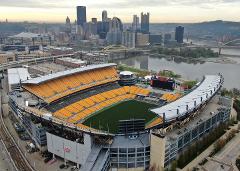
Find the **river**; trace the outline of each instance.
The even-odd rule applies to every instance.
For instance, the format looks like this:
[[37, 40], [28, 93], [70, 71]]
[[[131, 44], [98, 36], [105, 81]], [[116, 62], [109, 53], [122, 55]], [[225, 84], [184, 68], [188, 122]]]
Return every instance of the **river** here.
[[[189, 43], [192, 42], [193, 44], [203, 46], [203, 45], [212, 46], [218, 46], [218, 43], [216, 41], [204, 40], [195, 40], [189, 39], [187, 42], [186, 38], [184, 41]], [[240, 57], [240, 49], [234, 48], [224, 47], [226, 48], [222, 48], [221, 53], [223, 55], [228, 55], [232, 56], [231, 55]], [[213, 51], [218, 52], [219, 52], [219, 49], [217, 48], [212, 48]]]
[[[228, 89], [235, 88], [236, 88], [240, 89], [240, 65], [239, 63], [233, 64], [226, 64], [209, 62], [201, 63], [194, 63], [184, 62], [178, 59], [179, 60], [168, 60], [164, 58], [158, 58], [150, 56], [138, 56], [140, 57], [135, 57], [118, 61], [117, 62], [117, 63], [124, 64], [135, 67], [141, 69], [156, 71], [157, 72], [161, 70], [165, 70], [165, 69], [174, 71], [176, 73], [182, 75], [183, 78], [191, 80], [201, 80], [204, 75], [209, 74], [216, 74], [220, 73], [223, 75], [224, 79], [224, 87]], [[238, 62], [240, 58], [236, 58]], [[240, 50], [238, 50], [238, 51], [240, 55]]]

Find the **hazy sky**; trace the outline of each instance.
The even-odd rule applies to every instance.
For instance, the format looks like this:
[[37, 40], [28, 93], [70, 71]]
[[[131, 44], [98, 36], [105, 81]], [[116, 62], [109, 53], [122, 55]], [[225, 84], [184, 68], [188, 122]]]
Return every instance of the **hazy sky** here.
[[151, 22], [197, 22], [211, 20], [219, 20], [217, 19], [225, 20], [240, 21], [240, 0], [0, 0], [0, 21], [4, 21], [7, 17], [9, 21], [26, 21], [24, 20], [42, 22], [64, 22], [67, 15], [73, 22], [76, 17], [76, 5], [82, 5], [87, 6], [87, 14], [88, 20], [92, 17], [96, 17], [100, 19], [102, 10], [107, 10], [109, 17], [118, 16], [124, 22], [131, 22], [133, 13], [140, 15], [141, 12], [150, 12], [150, 18]]

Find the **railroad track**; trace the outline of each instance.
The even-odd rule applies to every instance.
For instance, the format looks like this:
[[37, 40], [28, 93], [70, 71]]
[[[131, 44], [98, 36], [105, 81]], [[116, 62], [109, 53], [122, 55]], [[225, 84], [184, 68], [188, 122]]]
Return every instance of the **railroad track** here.
[[0, 90], [0, 138], [4, 144], [8, 152], [15, 167], [16, 171], [33, 171], [33, 170], [27, 161], [24, 157], [22, 153], [18, 147], [12, 136], [11, 136], [6, 127], [2, 117], [3, 112], [2, 107], [2, 93]]
[[12, 159], [15, 164], [15, 165], [19, 171], [32, 171], [32, 170], [26, 163], [18, 149], [13, 141], [7, 133], [4, 127], [2, 126], [4, 125], [1, 125], [0, 130], [0, 137], [5, 145], [9, 153], [12, 158]]

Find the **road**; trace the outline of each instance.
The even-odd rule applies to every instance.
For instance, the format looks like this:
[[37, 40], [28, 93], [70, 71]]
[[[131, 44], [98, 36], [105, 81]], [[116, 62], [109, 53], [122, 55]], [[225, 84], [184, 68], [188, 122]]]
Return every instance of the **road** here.
[[[240, 133], [239, 133], [228, 143], [227, 143], [225, 147], [218, 153], [212, 158], [216, 159], [218, 159], [217, 160], [230, 165], [233, 164], [234, 166], [234, 170], [238, 170], [237, 169], [235, 165], [235, 161], [236, 159], [240, 154]], [[204, 165], [204, 168], [210, 171], [217, 170], [226, 170], [226, 168], [222, 168], [220, 164], [216, 162], [210, 161]]]

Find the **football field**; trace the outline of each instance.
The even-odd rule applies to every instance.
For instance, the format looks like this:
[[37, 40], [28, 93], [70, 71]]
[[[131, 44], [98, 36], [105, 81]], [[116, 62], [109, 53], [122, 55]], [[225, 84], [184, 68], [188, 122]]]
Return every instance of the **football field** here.
[[156, 117], [156, 115], [148, 110], [151, 108], [156, 107], [156, 105], [151, 104], [134, 100], [129, 100], [131, 101], [124, 101], [104, 109], [96, 113], [85, 121], [86, 122], [82, 123], [93, 128], [108, 131], [111, 133], [117, 133], [118, 129], [118, 122], [119, 120], [138, 119], [145, 119], [145, 124], [152, 120], [152, 119]]

